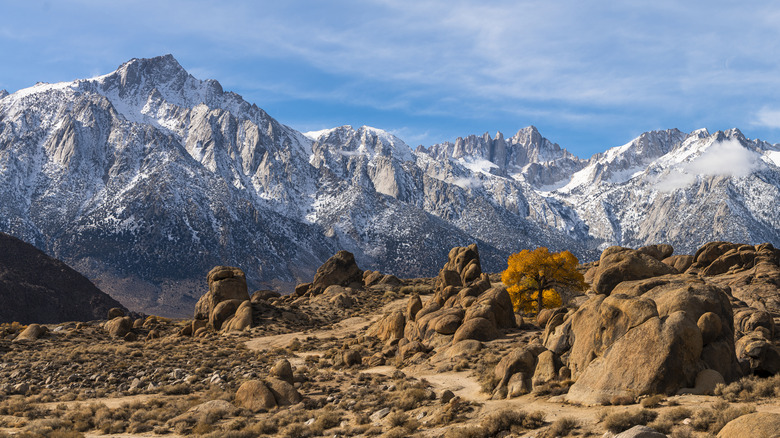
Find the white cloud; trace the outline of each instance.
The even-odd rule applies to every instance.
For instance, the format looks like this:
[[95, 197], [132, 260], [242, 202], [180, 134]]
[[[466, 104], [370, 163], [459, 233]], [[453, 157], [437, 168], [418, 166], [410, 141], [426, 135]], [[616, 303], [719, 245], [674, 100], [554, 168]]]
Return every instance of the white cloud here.
[[756, 113], [755, 118], [756, 120], [752, 123], [755, 125], [775, 129], [780, 129], [780, 109], [773, 109], [765, 107]]
[[479, 179], [475, 178], [453, 178], [450, 182], [455, 185], [467, 190], [472, 188], [476, 188], [480, 187], [482, 183]]
[[670, 192], [688, 186], [696, 181], [697, 176], [709, 177], [714, 176], [745, 177], [761, 166], [760, 155], [746, 148], [738, 140], [727, 140], [720, 142], [714, 143], [700, 155], [691, 161], [672, 169], [655, 183], [655, 188], [662, 192]]

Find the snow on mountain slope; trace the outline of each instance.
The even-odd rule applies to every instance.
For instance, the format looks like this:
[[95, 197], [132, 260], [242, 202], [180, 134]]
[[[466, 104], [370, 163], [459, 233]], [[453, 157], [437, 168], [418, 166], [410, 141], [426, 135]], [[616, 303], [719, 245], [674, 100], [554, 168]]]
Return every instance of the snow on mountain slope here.
[[[486, 266], [499, 271], [510, 250], [550, 242], [564, 248], [571, 238], [559, 229], [529, 222], [522, 186], [491, 179], [485, 181], [492, 199], [485, 199], [485, 188], [464, 188], [450, 180], [438, 180], [418, 165], [420, 158], [399, 138], [378, 129], [343, 127], [321, 133], [315, 141], [282, 124], [234, 93], [224, 92], [217, 82], [193, 79], [170, 55], [151, 59], [133, 59], [106, 76], [56, 84], [39, 84], [0, 99], [0, 229], [30, 242], [68, 262], [130, 308], [165, 315], [187, 315], [201, 290], [205, 273], [217, 263], [242, 266], [252, 287], [275, 284], [288, 290], [294, 283], [309, 280], [318, 265], [341, 247], [353, 250], [362, 266], [402, 275], [434, 275], [451, 246], [480, 241]], [[452, 177], [471, 178], [471, 171], [456, 163]]]
[[543, 245], [555, 250], [570, 249], [582, 259], [596, 258], [598, 248], [613, 244], [633, 246], [671, 242], [679, 252], [687, 252], [710, 240], [780, 243], [780, 218], [774, 207], [780, 202], [780, 147], [745, 137], [739, 131], [683, 133], [677, 130], [647, 132], [630, 143], [581, 160], [528, 126], [509, 139], [500, 134], [466, 137], [413, 151], [396, 136], [376, 128], [345, 126], [302, 134], [286, 126], [212, 80], [201, 81], [188, 74], [171, 55], [148, 59], [132, 59], [108, 75], [65, 83], [37, 85], [0, 98], [0, 229], [23, 239], [74, 266], [130, 308], [164, 315], [187, 316], [203, 287], [205, 273], [217, 263], [244, 268], [251, 287], [270, 286], [289, 291], [296, 282], [309, 281], [315, 269], [339, 248], [353, 251], [361, 267], [406, 276], [435, 275], [451, 247], [478, 241], [485, 270], [500, 271], [511, 252]]
[[578, 216], [588, 225], [591, 235], [605, 242], [601, 245], [614, 244], [637, 246], [653, 242], [671, 242], [680, 252], [693, 251], [704, 242], [715, 240], [780, 243], [780, 218], [771, 206], [780, 201], [780, 174], [777, 167], [769, 163], [778, 146], [755, 140], [748, 140], [736, 129], [710, 135], [705, 129], [687, 135], [676, 130], [646, 133], [628, 144], [594, 156], [584, 169], [574, 174], [568, 184], [548, 195], [574, 206]]

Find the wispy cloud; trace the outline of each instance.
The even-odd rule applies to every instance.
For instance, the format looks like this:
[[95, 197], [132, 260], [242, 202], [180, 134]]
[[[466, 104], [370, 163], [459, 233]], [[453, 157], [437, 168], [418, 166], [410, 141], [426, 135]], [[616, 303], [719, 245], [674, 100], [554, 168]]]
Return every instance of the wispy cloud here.
[[755, 119], [753, 123], [755, 125], [773, 129], [780, 129], [780, 109], [775, 109], [767, 107], [764, 107], [755, 114]]
[[[388, 126], [407, 126], [419, 132], [443, 132], [445, 128], [412, 125], [447, 118], [454, 120], [446, 129], [453, 132], [466, 121], [483, 120], [490, 131], [511, 125], [512, 130], [531, 124], [552, 126], [564, 131], [576, 126], [602, 136], [606, 128], [621, 128], [624, 141], [629, 133], [672, 126], [727, 128], [754, 122], [754, 127], [776, 129], [780, 123], [772, 105], [780, 99], [780, 4], [748, 0], [744, 3], [660, 0], [649, 2], [599, 2], [523, 0], [402, 2], [387, 0], [284, 1], [276, 2], [187, 0], [119, 2], [72, 0], [68, 2], [38, 2], [31, 0], [4, 7], [4, 22], [0, 28], [0, 47], [9, 63], [26, 66], [15, 79], [6, 68], [0, 79], [18, 89], [14, 81], [49, 80], [52, 68], [79, 62], [81, 70], [69, 70], [63, 81], [83, 72], [105, 71], [130, 58], [172, 53], [198, 77], [216, 79], [262, 106], [265, 102], [333, 103], [395, 114], [397, 119]], [[45, 77], [31, 71], [36, 49], [48, 58]]]

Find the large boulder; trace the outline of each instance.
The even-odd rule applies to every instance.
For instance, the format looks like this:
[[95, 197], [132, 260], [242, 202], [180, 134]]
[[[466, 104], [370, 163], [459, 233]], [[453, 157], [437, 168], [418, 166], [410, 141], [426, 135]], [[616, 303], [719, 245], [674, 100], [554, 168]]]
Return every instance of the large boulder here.
[[780, 414], [765, 412], [758, 412], [738, 417], [725, 425], [717, 435], [718, 438], [745, 438], [768, 437], [778, 437], [780, 429]]
[[299, 403], [302, 399], [300, 394], [293, 385], [283, 380], [273, 377], [269, 377], [266, 382], [274, 397], [278, 406], [285, 406]]
[[676, 393], [682, 387], [693, 386], [698, 369], [698, 363], [702, 348], [701, 336], [695, 323], [691, 322], [683, 312], [676, 312], [664, 320], [656, 316], [650, 318], [629, 330], [614, 342], [604, 354], [592, 360], [571, 387], [566, 397], [568, 401], [589, 405], [609, 403], [614, 397], [635, 397], [639, 395], [663, 393], [670, 394]]
[[308, 289], [308, 293], [313, 296], [324, 292], [328, 287], [333, 285], [346, 286], [354, 285], [358, 287], [362, 286], [363, 282], [363, 271], [357, 266], [353, 254], [345, 250], [341, 250], [331, 257], [322, 265], [316, 271], [313, 281]]
[[235, 311], [233, 316], [228, 318], [224, 323], [221, 329], [226, 332], [233, 331], [243, 331], [253, 326], [253, 310], [251, 301], [248, 300], [241, 303]]
[[601, 256], [593, 278], [592, 288], [599, 294], [609, 294], [620, 282], [643, 279], [670, 274], [677, 274], [677, 270], [654, 257], [638, 250], [613, 246], [604, 250]]
[[105, 328], [109, 335], [116, 338], [123, 338], [131, 331], [133, 326], [133, 322], [130, 317], [124, 316], [126, 317], [117, 317], [105, 323]]
[[223, 266], [217, 266], [210, 271], [207, 276], [209, 291], [201, 297], [196, 305], [194, 319], [209, 319], [214, 310], [220, 302], [230, 300], [238, 300], [242, 302], [250, 299], [247, 288], [245, 274], [241, 269], [235, 267]]
[[472, 311], [471, 309], [475, 309], [481, 306], [485, 308], [486, 315], [478, 315], [494, 322], [495, 326], [500, 329], [515, 328], [516, 322], [513, 305], [509, 294], [504, 286], [489, 289], [478, 296], [474, 304], [472, 304], [467, 312], [466, 321], [470, 318], [469, 310], [475, 315], [476, 310]]
[[734, 351], [734, 338], [735, 328], [733, 324], [734, 318], [728, 290], [702, 279], [685, 275], [675, 275], [621, 283], [613, 292], [650, 299], [655, 303], [659, 317], [663, 319], [675, 312], [683, 311], [688, 319], [698, 327], [702, 337], [703, 349], [701, 356], [702, 366], [716, 370], [722, 374], [727, 381], [736, 380], [742, 373], [737, 358], [729, 352]]
[[749, 373], [767, 376], [777, 374], [780, 370], [780, 351], [766, 336], [765, 330], [758, 329], [743, 336], [737, 341], [735, 346], [737, 358], [745, 371]]
[[462, 284], [465, 285], [479, 278], [482, 274], [478, 249], [476, 244], [472, 244], [464, 247], [455, 247], [450, 250], [448, 257], [448, 261], [442, 270], [448, 270], [456, 272], [460, 276]]
[[695, 277], [678, 275], [619, 283], [610, 296], [596, 295], [581, 306], [571, 317], [571, 330], [572, 347], [569, 353], [568, 365], [576, 382], [570, 389], [567, 400], [588, 404], [608, 403], [614, 397], [659, 393], [673, 394], [682, 388], [694, 387], [697, 373], [703, 369], [712, 369], [721, 374], [729, 382], [741, 376], [742, 369], [734, 352], [734, 332], [730, 301], [726, 290]]
[[384, 316], [370, 327], [367, 333], [368, 336], [374, 336], [383, 341], [393, 341], [404, 337], [404, 331], [406, 324], [406, 319], [402, 311], [394, 311]]
[[[769, 244], [755, 245], [743, 245], [721, 242], [719, 246], [706, 245], [699, 250], [702, 254], [691, 269], [709, 281], [730, 289], [733, 296], [753, 308], [774, 313], [780, 313], [780, 294], [776, 294], [780, 286], [780, 251]], [[710, 259], [717, 255], [715, 259], [707, 263]]]
[[243, 383], [236, 392], [234, 401], [236, 405], [254, 412], [258, 412], [262, 410], [268, 410], [277, 406], [276, 398], [270, 389], [262, 381], [256, 380], [250, 380]]
[[418, 313], [422, 308], [422, 302], [420, 296], [417, 294], [411, 296], [408, 302], [405, 315], [407, 320], [411, 321], [415, 320]]
[[242, 303], [250, 301], [248, 300], [231, 299], [219, 302], [214, 308], [210, 314], [208, 319], [209, 323], [209, 326], [215, 330], [220, 330], [225, 322], [232, 318]]
[[493, 323], [484, 318], [477, 317], [465, 321], [455, 332], [452, 342], [455, 343], [465, 340], [475, 340], [484, 342], [492, 340], [497, 338], [501, 335], [498, 331]]
[[30, 324], [23, 330], [14, 338], [14, 342], [20, 342], [33, 341], [38, 339], [48, 332], [47, 327], [36, 324]]
[[685, 272], [693, 264], [694, 258], [692, 255], [675, 255], [662, 260], [662, 262], [674, 268], [680, 272]]

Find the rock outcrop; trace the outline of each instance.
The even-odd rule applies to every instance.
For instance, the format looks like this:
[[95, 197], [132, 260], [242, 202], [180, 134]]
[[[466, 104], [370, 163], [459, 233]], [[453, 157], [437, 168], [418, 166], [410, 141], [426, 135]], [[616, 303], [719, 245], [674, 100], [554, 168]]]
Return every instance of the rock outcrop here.
[[314, 296], [321, 294], [329, 287], [334, 285], [341, 286], [349, 286], [362, 287], [363, 283], [363, 271], [357, 266], [353, 254], [345, 250], [341, 250], [331, 257], [322, 265], [317, 270], [312, 283], [308, 284], [304, 284], [305, 288], [300, 286], [296, 288], [296, 295], [303, 296], [303, 295]]
[[208, 288], [208, 292], [199, 299], [196, 305], [194, 319], [210, 319], [215, 309], [221, 302], [231, 300], [238, 300], [242, 302], [250, 299], [247, 288], [245, 274], [241, 269], [235, 267], [223, 266], [216, 266], [207, 274]]
[[744, 438], [767, 437], [777, 437], [780, 430], [780, 414], [765, 412], [758, 412], [738, 417], [725, 425], [717, 435], [718, 438]]
[[663, 275], [679, 273], [676, 269], [669, 265], [662, 262], [660, 257], [672, 255], [668, 248], [660, 249], [655, 245], [636, 250], [616, 246], [610, 247], [603, 251], [593, 275], [592, 286], [597, 293], [604, 294], [610, 294], [615, 286], [623, 281], [639, 280]]
[[[679, 391], [702, 393], [711, 392], [711, 382], [736, 380], [746, 372], [770, 372], [776, 365], [773, 345], [761, 336], [773, 332], [772, 318], [753, 309], [746, 309], [735, 315], [732, 305], [735, 300], [729, 287], [712, 280], [701, 271], [720, 272], [709, 268], [712, 263], [736, 248], [732, 244], [716, 243], [705, 246], [692, 260], [670, 259], [673, 249], [665, 245], [656, 245], [635, 250], [613, 247], [606, 249], [598, 262], [590, 269], [595, 293], [575, 311], [549, 313], [543, 336], [543, 345], [556, 356], [566, 358], [565, 364], [575, 382], [565, 398], [572, 402], [590, 404], [609, 403], [612, 399], [659, 393], [673, 394]], [[735, 333], [737, 338], [746, 337], [735, 345]], [[684, 274], [678, 272], [690, 262]]]

